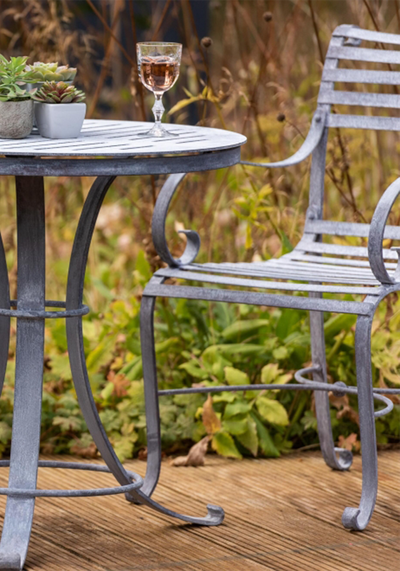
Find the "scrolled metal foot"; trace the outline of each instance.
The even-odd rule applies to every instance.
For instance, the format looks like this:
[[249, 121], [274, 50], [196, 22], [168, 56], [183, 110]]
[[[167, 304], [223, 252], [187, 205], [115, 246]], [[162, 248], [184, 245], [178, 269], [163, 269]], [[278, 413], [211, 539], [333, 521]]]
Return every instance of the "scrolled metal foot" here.
[[334, 448], [334, 452], [339, 455], [336, 457], [337, 465], [338, 465], [340, 470], [347, 470], [351, 467], [353, 460], [353, 455], [351, 451], [344, 449], [336, 447]]
[[0, 552], [0, 569], [2, 570], [13, 571], [18, 570], [16, 571], [21, 571], [23, 566], [21, 560], [20, 556], [17, 554], [9, 554]]
[[359, 518], [360, 514], [360, 510], [356, 508], [345, 508], [345, 509], [342, 515], [342, 523], [345, 528], [351, 530], [359, 531], [364, 530], [369, 520], [366, 521], [365, 525], [360, 525]]
[[[333, 469], [342, 471], [347, 470], [351, 467], [353, 458], [351, 452], [334, 446], [332, 431], [330, 412], [330, 405], [328, 393], [317, 390], [314, 394], [319, 438], [322, 455], [327, 465]], [[325, 344], [323, 312], [310, 312], [310, 319], [311, 341], [313, 366], [312, 370], [313, 378], [313, 382], [327, 383]], [[311, 297], [318, 297], [322, 294], [310, 294]]]
[[156, 502], [139, 490], [136, 492], [140, 499], [140, 503], [157, 511], [164, 514], [181, 520], [192, 524], [204, 526], [215, 526], [219, 525], [224, 521], [225, 513], [222, 507], [210, 504], [207, 505], [207, 515], [203, 517], [187, 516], [168, 509]]

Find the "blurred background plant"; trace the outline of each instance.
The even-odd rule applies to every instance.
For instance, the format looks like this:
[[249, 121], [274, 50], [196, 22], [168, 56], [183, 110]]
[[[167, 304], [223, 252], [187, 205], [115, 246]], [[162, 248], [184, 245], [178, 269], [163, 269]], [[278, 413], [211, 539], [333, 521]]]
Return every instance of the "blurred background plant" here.
[[[151, 121], [151, 96], [138, 82], [134, 44], [139, 40], [181, 41], [184, 46], [180, 79], [166, 97], [167, 121], [229, 128], [249, 137], [241, 155], [248, 159], [279, 160], [298, 148], [308, 130], [316, 102], [322, 66], [331, 33], [338, 23], [352, 23], [366, 28], [398, 33], [400, 25], [400, 0], [157, 0], [42, 0], [0, 0], [0, 51], [6, 56], [23, 54], [29, 56], [29, 63], [55, 61], [79, 68], [75, 83], [86, 90], [89, 117]], [[85, 348], [94, 397], [107, 431], [120, 458], [146, 457], [145, 425], [138, 315], [142, 288], [160, 262], [152, 245], [150, 230], [152, 212], [163, 177], [119, 178], [113, 185], [100, 214], [90, 254], [85, 285], [85, 301], [93, 310], [84, 320]], [[294, 371], [310, 362], [308, 314], [298, 311], [161, 300], [157, 305], [157, 355], [162, 389], [202, 383], [289, 382]], [[188, 176], [174, 199], [168, 221], [171, 251], [178, 257], [185, 244], [175, 230], [192, 227], [202, 235], [202, 247], [198, 260], [260, 261], [290, 250], [300, 237], [307, 204], [309, 166], [308, 162], [284, 171], [240, 167]], [[198, 395], [161, 398], [163, 448], [167, 454], [183, 452], [206, 436], [215, 451], [225, 456], [260, 455], [276, 457], [293, 449], [318, 447], [312, 393], [223, 394], [208, 398]], [[326, 217], [351, 221], [368, 221], [382, 191], [398, 174], [399, 133], [335, 131], [330, 136], [326, 183]], [[79, 410], [69, 368], [64, 323], [50, 320], [46, 328], [46, 344], [42, 452], [51, 453], [69, 452], [89, 457], [97, 453]], [[48, 275], [47, 298], [63, 300], [70, 252], [79, 213], [92, 180], [86, 178], [46, 180]], [[374, 379], [378, 386], [399, 385], [400, 303], [394, 296], [376, 317], [374, 325]], [[355, 384], [354, 345], [354, 317], [326, 315], [328, 375], [335, 380]], [[16, 289], [16, 238], [14, 182], [4, 176], [0, 182], [0, 226], [5, 244], [13, 297]], [[356, 399], [332, 397], [332, 420], [335, 440], [349, 449], [359, 450]], [[9, 453], [13, 394], [14, 348], [12, 343], [5, 387], [0, 402], [0, 453]], [[395, 399], [395, 412], [377, 421], [378, 442], [385, 446], [400, 440], [400, 400]]]

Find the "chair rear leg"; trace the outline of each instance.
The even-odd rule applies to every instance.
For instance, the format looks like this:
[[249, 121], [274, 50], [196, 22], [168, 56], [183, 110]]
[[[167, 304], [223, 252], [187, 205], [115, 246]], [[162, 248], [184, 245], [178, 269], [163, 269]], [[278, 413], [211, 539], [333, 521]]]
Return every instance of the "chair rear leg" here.
[[[319, 438], [322, 454], [325, 461], [328, 466], [334, 469], [341, 470], [345, 470], [349, 469], [352, 463], [352, 453], [347, 450], [335, 447], [333, 439], [330, 412], [329, 396], [327, 392], [323, 391], [314, 391]], [[313, 366], [319, 368], [313, 374], [313, 381], [327, 384], [327, 376], [323, 312], [310, 311], [310, 318], [311, 344]]]
[[156, 298], [152, 297], [143, 297], [141, 302], [140, 317], [141, 348], [142, 354], [146, 417], [147, 445], [147, 467], [143, 485], [141, 491], [145, 494], [150, 497], [158, 482], [161, 468], [161, 443], [160, 420], [157, 376], [154, 333], [154, 309]]
[[357, 322], [355, 344], [359, 411], [362, 454], [362, 489], [361, 500], [358, 508], [346, 508], [343, 513], [342, 520], [344, 527], [348, 529], [359, 530], [365, 529], [371, 518], [376, 503], [378, 480], [378, 466], [373, 393], [371, 359], [371, 333], [372, 317], [359, 316]]

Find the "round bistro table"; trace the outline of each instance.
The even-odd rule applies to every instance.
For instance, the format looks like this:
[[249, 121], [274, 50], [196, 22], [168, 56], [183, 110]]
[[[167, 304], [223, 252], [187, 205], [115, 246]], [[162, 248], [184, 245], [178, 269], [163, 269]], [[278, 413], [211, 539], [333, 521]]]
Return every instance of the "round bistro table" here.
[[[34, 134], [23, 140], [0, 139], [0, 175], [13, 175], [16, 181], [18, 280], [17, 300], [10, 300], [8, 275], [3, 245], [0, 237], [0, 376], [2, 388], [7, 363], [11, 316], [17, 319], [15, 386], [11, 454], [10, 461], [0, 461], [0, 467], [10, 467], [8, 488], [0, 488], [0, 494], [8, 495], [0, 548], [0, 569], [21, 570], [27, 555], [36, 497], [73, 497], [125, 493], [127, 500], [137, 504], [144, 504], [163, 513], [200, 525], [216, 525], [223, 520], [223, 510], [217, 506], [208, 505], [208, 515], [204, 517], [185, 516], [171, 511], [155, 502], [140, 489], [143, 482], [141, 477], [126, 470], [117, 458], [100, 420], [90, 387], [83, 348], [82, 317], [90, 311], [82, 302], [85, 272], [89, 248], [97, 217], [104, 198], [114, 179], [120, 175], [153, 175], [202, 171], [232, 166], [240, 161], [240, 148], [247, 139], [242, 135], [217, 129], [176, 125], [168, 127], [177, 137], [159, 139], [139, 135], [151, 127], [149, 123], [99, 120], [85, 120], [79, 139], [49, 140]], [[87, 426], [106, 465], [39, 461], [44, 345], [44, 320], [65, 317], [70, 364], [77, 395]], [[75, 236], [70, 262], [65, 301], [45, 300], [45, 213], [44, 176], [96, 176], [95, 180], [84, 204]], [[118, 483], [117, 487], [80, 490], [37, 490], [37, 467], [79, 469], [112, 472]], [[160, 224], [166, 222], [161, 215]]]

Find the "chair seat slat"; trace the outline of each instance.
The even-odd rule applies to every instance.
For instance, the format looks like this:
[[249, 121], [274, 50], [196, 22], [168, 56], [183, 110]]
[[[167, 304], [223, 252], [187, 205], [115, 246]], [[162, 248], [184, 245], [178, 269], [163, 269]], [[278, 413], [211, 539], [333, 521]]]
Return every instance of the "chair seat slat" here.
[[[348, 256], [364, 258], [368, 258], [368, 253], [367, 248], [355, 246], [345, 246], [334, 244], [311, 242], [302, 240], [297, 246], [296, 249], [308, 252], [323, 253], [340, 256]], [[383, 249], [383, 255], [385, 259], [392, 260], [397, 260], [398, 258], [396, 252], [387, 249]]]
[[239, 287], [287, 291], [320, 292], [343, 294], [364, 295], [379, 295], [380, 287], [359, 287], [337, 286], [309, 284], [299, 284], [256, 280], [252, 279], [235, 278], [226, 276], [210, 275], [202, 273], [185, 270], [167, 268], [158, 271], [156, 275], [177, 279], [181, 279], [221, 285], [229, 285]]
[[373, 303], [347, 301], [296, 296], [271, 294], [251, 291], [246, 293], [245, 299], [242, 291], [228, 290], [217, 288], [207, 288], [187, 286], [162, 285], [149, 283], [143, 292], [143, 296], [156, 297], [166, 297], [192, 299], [212, 301], [218, 302], [221, 301], [225, 302], [274, 307], [286, 307], [294, 309], [298, 309], [314, 311], [323, 311], [335, 313], [345, 313], [363, 315], [369, 316], [374, 308]]
[[[303, 252], [297, 252], [295, 248], [290, 254], [290, 259], [295, 260], [304, 260], [323, 265], [325, 264], [345, 266], [348, 266], [356, 268], [370, 268], [369, 261], [365, 260], [353, 259], [348, 259], [325, 256], [322, 256], [318, 254], [306, 254]], [[386, 262], [385, 266], [389, 270], [395, 270], [398, 264], [394, 263]]]
[[317, 268], [317, 270], [315, 265], [313, 268], [301, 267], [301, 264], [292, 268], [273, 266], [266, 262], [263, 264], [258, 264], [257, 267], [252, 267], [257, 264], [247, 263], [227, 264], [192, 264], [183, 268], [191, 270], [215, 273], [237, 275], [244, 275], [254, 277], [311, 282], [339, 284], [366, 285], [372, 286], [380, 284], [370, 272], [362, 274], [359, 272], [347, 275], [340, 275], [340, 271], [326, 272], [325, 267]]

